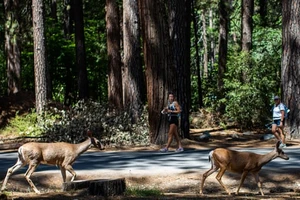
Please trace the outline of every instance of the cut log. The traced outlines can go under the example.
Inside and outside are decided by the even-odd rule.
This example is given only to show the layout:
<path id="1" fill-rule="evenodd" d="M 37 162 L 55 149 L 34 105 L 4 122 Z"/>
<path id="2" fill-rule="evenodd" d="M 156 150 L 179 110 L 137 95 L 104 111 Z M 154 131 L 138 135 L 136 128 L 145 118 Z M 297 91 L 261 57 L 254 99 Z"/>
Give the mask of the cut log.
<path id="1" fill-rule="evenodd" d="M 90 195 L 112 196 L 118 195 L 122 195 L 125 192 L 126 186 L 124 177 L 119 179 L 112 179 L 92 180 L 78 180 L 71 182 L 67 182 L 63 183 L 62 188 L 63 191 L 67 191 L 78 190 L 87 188 L 89 192 Z"/>
<path id="2" fill-rule="evenodd" d="M 66 182 L 62 184 L 62 190 L 65 191 L 78 190 L 86 188 L 90 187 L 89 186 L 91 181 L 94 181 L 92 180 L 76 180 L 72 182 Z"/>
<path id="3" fill-rule="evenodd" d="M 123 178 L 121 179 L 107 180 L 103 180 L 93 181 L 90 183 L 89 190 L 89 194 L 92 195 L 110 196 L 121 195 L 125 192 L 126 186 L 125 179 Z"/>

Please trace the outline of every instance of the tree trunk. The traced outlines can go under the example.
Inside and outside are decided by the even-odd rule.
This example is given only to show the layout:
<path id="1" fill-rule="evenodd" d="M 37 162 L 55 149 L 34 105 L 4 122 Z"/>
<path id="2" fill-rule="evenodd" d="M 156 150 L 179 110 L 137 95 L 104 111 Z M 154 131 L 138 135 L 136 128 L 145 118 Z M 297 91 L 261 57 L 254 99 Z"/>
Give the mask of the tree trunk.
<path id="1" fill-rule="evenodd" d="M 144 78 L 142 65 L 141 58 L 140 31 L 139 26 L 140 25 L 138 11 L 138 0 L 123 0 L 123 33 L 124 55 L 123 61 L 124 69 L 124 86 L 125 84 L 124 91 L 124 104 L 128 110 L 133 123 L 136 123 L 141 115 L 145 98 L 145 94 L 143 90 L 146 87 L 144 82 Z"/>
<path id="2" fill-rule="evenodd" d="M 122 67 L 120 51 L 120 34 L 119 13 L 119 9 L 116 0 L 106 0 L 106 18 L 107 40 L 108 62 L 108 99 L 110 106 L 118 110 L 123 109 L 123 102 L 122 77 L 122 73 L 121 69 Z"/>
<path id="3" fill-rule="evenodd" d="M 66 54 L 66 58 L 64 60 L 65 69 L 66 73 L 65 77 L 65 88 L 64 101 L 64 105 L 70 105 L 75 101 L 74 97 L 76 96 L 74 92 L 75 91 L 75 87 L 73 83 L 72 72 L 74 67 L 73 64 L 72 60 L 68 58 L 68 54 Z M 71 0 L 64 0 L 64 7 L 63 11 L 64 17 L 63 22 L 64 28 L 64 32 L 65 40 L 71 40 L 71 36 L 74 32 L 73 21 L 73 6 L 71 2 Z"/>
<path id="4" fill-rule="evenodd" d="M 261 24 L 263 27 L 267 25 L 267 8 L 268 0 L 259 0 L 259 12 L 261 20 Z"/>
<path id="5" fill-rule="evenodd" d="M 190 68 L 190 45 L 191 7 L 191 0 L 183 0 L 179 1 L 175 0 L 171 0 L 171 11 L 175 14 L 171 14 L 171 40 L 173 48 L 174 64 L 175 64 L 177 79 L 177 89 L 178 87 L 177 97 L 178 101 L 182 108 L 180 128 L 181 128 L 181 135 L 186 138 L 190 138 L 189 131 L 189 113 L 191 104 L 190 99 L 191 101 Z"/>
<path id="6" fill-rule="evenodd" d="M 194 34 L 195 40 L 195 45 L 194 43 L 196 54 L 196 64 L 197 84 L 198 100 L 198 104 L 199 108 L 202 108 L 203 106 L 203 100 L 202 85 L 202 81 L 200 65 L 200 54 L 198 42 L 199 41 L 198 32 L 198 24 L 195 5 L 193 4 L 196 2 L 192 1 L 192 17 Z"/>
<path id="7" fill-rule="evenodd" d="M 43 16 L 44 12 L 44 5 L 43 0 L 32 0 L 33 33 L 34 45 L 34 60 L 35 86 L 36 108 L 37 113 L 41 113 L 43 111 L 48 99 L 48 87 L 47 72 L 48 72 L 46 63 L 45 48 L 45 41 L 44 24 L 44 20 Z"/>
<path id="8" fill-rule="evenodd" d="M 146 72 L 147 90 L 148 110 L 149 114 L 150 138 L 150 143 L 162 144 L 167 141 L 168 124 L 165 115 L 161 115 L 160 111 L 166 106 L 168 94 L 169 91 L 177 92 L 177 83 L 175 73 L 175 68 L 173 62 L 173 57 L 170 50 L 171 46 L 169 35 L 169 29 L 166 17 L 167 11 L 163 0 L 139 0 L 139 5 L 141 21 L 143 44 L 143 49 Z"/>
<path id="9" fill-rule="evenodd" d="M 7 72 L 8 90 L 8 94 L 14 94 L 20 91 L 21 89 L 21 65 L 20 63 L 21 57 L 19 35 L 19 28 L 20 20 L 18 15 L 19 9 L 19 1 L 17 0 L 4 0 L 5 15 L 6 19 L 5 26 L 5 50 L 7 58 L 6 62 L 7 66 Z"/>
<path id="10" fill-rule="evenodd" d="M 300 8 L 300 2 L 297 0 L 291 0 L 289 1 L 282 1 L 283 25 L 283 50 L 281 76 L 282 84 L 283 102 L 288 106 L 290 110 L 289 117 L 287 121 L 287 125 L 291 130 L 295 130 L 294 134 L 298 139 L 300 136 L 300 103 L 300 78 L 300 65 L 299 67 L 300 59 L 300 50 L 299 46 L 300 40 L 299 36 L 300 34 L 300 14 L 299 16 Z"/>
<path id="11" fill-rule="evenodd" d="M 252 48 L 252 38 L 253 22 L 252 18 L 254 10 L 254 0 L 242 0 L 242 34 L 241 32 L 242 51 L 250 52 L 250 51 Z"/>
<path id="12" fill-rule="evenodd" d="M 83 11 L 83 7 L 82 0 L 74 0 L 74 11 L 75 31 L 75 36 L 76 56 L 76 63 L 78 71 L 78 83 L 79 99 L 86 99 L 89 97 L 88 86 L 87 70 L 86 65 L 86 60 L 85 43 L 84 30 Z"/>
<path id="13" fill-rule="evenodd" d="M 219 54 L 218 81 L 218 89 L 219 95 L 218 99 L 219 99 L 223 98 L 225 94 L 224 89 L 224 78 L 226 70 L 227 50 L 228 41 L 229 23 L 229 1 L 231 0 L 221 0 L 219 3 L 219 13 L 220 17 L 219 34 Z M 225 111 L 225 105 L 221 105 L 219 109 L 220 113 Z"/>
<path id="14" fill-rule="evenodd" d="M 202 12 L 201 17 L 202 22 L 203 38 L 203 52 L 204 50 L 203 55 L 203 72 L 202 77 L 206 77 L 207 79 L 208 75 L 208 45 L 207 34 L 206 21 L 205 16 L 205 12 Z"/>

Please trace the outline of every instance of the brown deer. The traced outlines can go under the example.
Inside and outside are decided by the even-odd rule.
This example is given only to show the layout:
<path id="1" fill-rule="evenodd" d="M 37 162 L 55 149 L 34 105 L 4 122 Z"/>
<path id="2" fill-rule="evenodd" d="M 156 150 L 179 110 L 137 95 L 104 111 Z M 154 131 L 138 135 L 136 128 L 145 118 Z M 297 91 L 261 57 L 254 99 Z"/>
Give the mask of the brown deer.
<path id="1" fill-rule="evenodd" d="M 249 172 L 253 174 L 260 191 L 262 197 L 264 194 L 262 190 L 262 185 L 259 179 L 258 173 L 264 165 L 268 163 L 272 160 L 278 157 L 288 161 L 289 157 L 279 148 L 280 142 L 278 141 L 275 146 L 274 150 L 264 155 L 262 155 L 250 152 L 241 152 L 222 148 L 218 148 L 214 150 L 209 153 L 209 159 L 211 162 L 211 168 L 203 174 L 200 189 L 200 194 L 203 194 L 203 189 L 204 183 L 207 177 L 218 170 L 219 170 L 218 174 L 217 174 L 216 178 L 229 195 L 231 194 L 230 192 L 221 180 L 226 170 L 236 173 L 242 174 L 239 186 L 236 193 L 238 195 L 240 188 Z"/>
<path id="2" fill-rule="evenodd" d="M 34 171 L 35 171 L 39 164 L 54 165 L 58 166 L 60 168 L 63 180 L 63 182 L 66 182 L 66 170 L 72 174 L 71 182 L 75 179 L 76 175 L 72 165 L 79 156 L 86 151 L 93 145 L 103 151 L 103 146 L 100 141 L 95 138 L 91 136 L 91 132 L 89 130 L 88 135 L 88 139 L 81 143 L 77 144 L 72 144 L 63 142 L 53 143 L 38 143 L 34 142 L 23 144 L 18 150 L 18 160 L 16 164 L 10 168 L 8 170 L 2 186 L 1 191 L 5 190 L 7 182 L 9 178 L 13 173 L 19 169 L 24 166 L 29 165 L 29 166 L 24 176 L 34 191 L 39 194 L 40 192 L 33 183 L 30 178 Z"/>

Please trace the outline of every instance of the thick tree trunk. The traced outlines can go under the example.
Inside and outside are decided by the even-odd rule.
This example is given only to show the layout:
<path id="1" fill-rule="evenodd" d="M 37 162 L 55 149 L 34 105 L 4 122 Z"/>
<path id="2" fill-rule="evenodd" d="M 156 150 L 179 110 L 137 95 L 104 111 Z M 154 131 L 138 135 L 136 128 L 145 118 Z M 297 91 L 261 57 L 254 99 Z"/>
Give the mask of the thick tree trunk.
<path id="1" fill-rule="evenodd" d="M 219 3 L 220 24 L 219 27 L 219 56 L 218 79 L 218 83 L 219 99 L 223 98 L 225 94 L 224 91 L 224 81 L 223 81 L 226 70 L 227 50 L 228 42 L 229 22 L 229 0 L 221 0 Z M 225 110 L 224 105 L 221 105 L 220 110 L 222 112 Z"/>
<path id="2" fill-rule="evenodd" d="M 72 71 L 74 71 L 73 67 L 75 67 L 72 62 L 72 60 L 67 58 L 64 59 L 65 71 L 66 71 L 65 78 L 65 85 L 64 104 L 66 105 L 70 105 L 75 101 L 74 97 L 76 96 L 74 92 L 75 91 L 75 87 L 73 83 L 74 81 L 72 77 Z M 64 16 L 63 22 L 64 20 L 64 32 L 65 40 L 70 40 L 71 38 L 71 34 L 75 33 L 74 32 L 73 21 L 73 6 L 71 2 L 71 0 L 64 0 L 64 8 L 63 12 Z"/>
<path id="3" fill-rule="evenodd" d="M 242 45 L 241 43 L 242 49 L 242 51 L 250 52 L 250 51 L 252 48 L 252 38 L 253 22 L 252 18 L 254 10 L 254 0 L 242 0 L 242 30 L 241 39 Z"/>
<path id="4" fill-rule="evenodd" d="M 287 125 L 290 129 L 290 131 L 295 130 L 294 134 L 298 139 L 300 136 L 300 103 L 299 105 L 300 99 L 300 78 L 300 50 L 299 46 L 300 40 L 299 36 L 300 34 L 300 4 L 299 0 L 291 0 L 289 1 L 282 1 L 283 25 L 283 50 L 281 76 L 282 84 L 283 102 L 288 106 L 290 110 L 289 117 L 287 121 Z"/>
<path id="5" fill-rule="evenodd" d="M 45 51 L 45 43 L 44 22 L 43 15 L 44 11 L 43 9 L 44 5 L 43 0 L 32 0 L 33 33 L 34 45 L 34 60 L 35 82 L 35 89 L 36 103 L 36 107 L 37 113 L 41 113 L 43 110 L 47 102 L 48 98 L 48 91 L 47 93 L 48 88 L 47 71 Z"/>
<path id="6" fill-rule="evenodd" d="M 123 0 L 123 33 L 124 55 L 123 61 L 124 69 L 124 104 L 128 110 L 133 123 L 136 123 L 141 115 L 145 98 L 145 91 L 142 90 L 145 88 L 144 76 L 141 59 L 140 28 L 139 30 L 140 25 L 138 11 L 138 0 Z"/>
<path id="7" fill-rule="evenodd" d="M 122 67 L 120 51 L 120 34 L 119 13 L 119 9 L 116 0 L 106 0 L 106 18 L 107 40 L 108 62 L 108 99 L 110 106 L 118 110 L 123 109 L 123 104 L 122 75 Z"/>
<path id="8" fill-rule="evenodd" d="M 178 87 L 177 97 L 178 101 L 182 108 L 180 128 L 181 128 L 181 135 L 186 138 L 190 138 L 189 131 L 189 114 L 191 102 L 190 101 L 191 97 L 190 72 L 190 44 L 191 6 L 191 0 L 183 0 L 179 1 L 175 0 L 171 0 L 171 11 L 175 14 L 171 14 L 171 40 L 173 48 L 174 64 L 175 64 L 177 80 L 177 89 Z"/>
<path id="9" fill-rule="evenodd" d="M 76 55 L 76 63 L 78 70 L 78 83 L 79 99 L 86 99 L 89 97 L 88 84 L 87 72 L 86 63 L 85 41 L 84 32 L 83 9 L 83 7 L 82 0 L 74 0 L 74 11 L 75 31 L 75 35 Z"/>
<path id="10" fill-rule="evenodd" d="M 175 68 L 173 62 L 173 57 L 170 50 L 171 46 L 169 35 L 169 29 L 166 17 L 167 12 L 164 0 L 139 0 L 139 5 L 141 21 L 143 44 L 143 48 L 146 71 L 147 91 L 148 108 L 149 114 L 150 138 L 150 143 L 162 144 L 167 141 L 168 124 L 165 115 L 161 115 L 161 111 L 167 103 L 168 92 L 170 91 L 177 92 L 177 83 L 175 73 Z"/>
<path id="11" fill-rule="evenodd" d="M 6 19 L 5 26 L 5 50 L 7 58 L 6 60 L 7 68 L 8 93 L 9 94 L 14 94 L 20 91 L 21 89 L 21 65 L 20 63 L 21 57 L 19 37 L 19 28 L 20 20 L 18 15 L 19 9 L 19 1 L 17 0 L 4 0 L 5 15 Z"/>

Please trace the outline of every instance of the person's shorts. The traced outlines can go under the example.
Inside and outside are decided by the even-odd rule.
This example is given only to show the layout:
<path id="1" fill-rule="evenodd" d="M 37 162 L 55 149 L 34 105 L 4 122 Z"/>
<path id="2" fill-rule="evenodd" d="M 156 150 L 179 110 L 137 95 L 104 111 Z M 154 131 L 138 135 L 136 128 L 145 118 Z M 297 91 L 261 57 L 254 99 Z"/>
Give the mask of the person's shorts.
<path id="1" fill-rule="evenodd" d="M 168 119 L 169 124 L 175 124 L 177 127 L 179 122 L 178 121 L 178 117 L 176 116 L 169 116 Z"/>
<path id="2" fill-rule="evenodd" d="M 279 120 L 273 120 L 273 123 L 271 124 L 276 124 L 278 127 L 280 124 L 281 119 L 277 119 Z M 284 122 L 283 120 L 283 124 L 284 126 Z"/>

